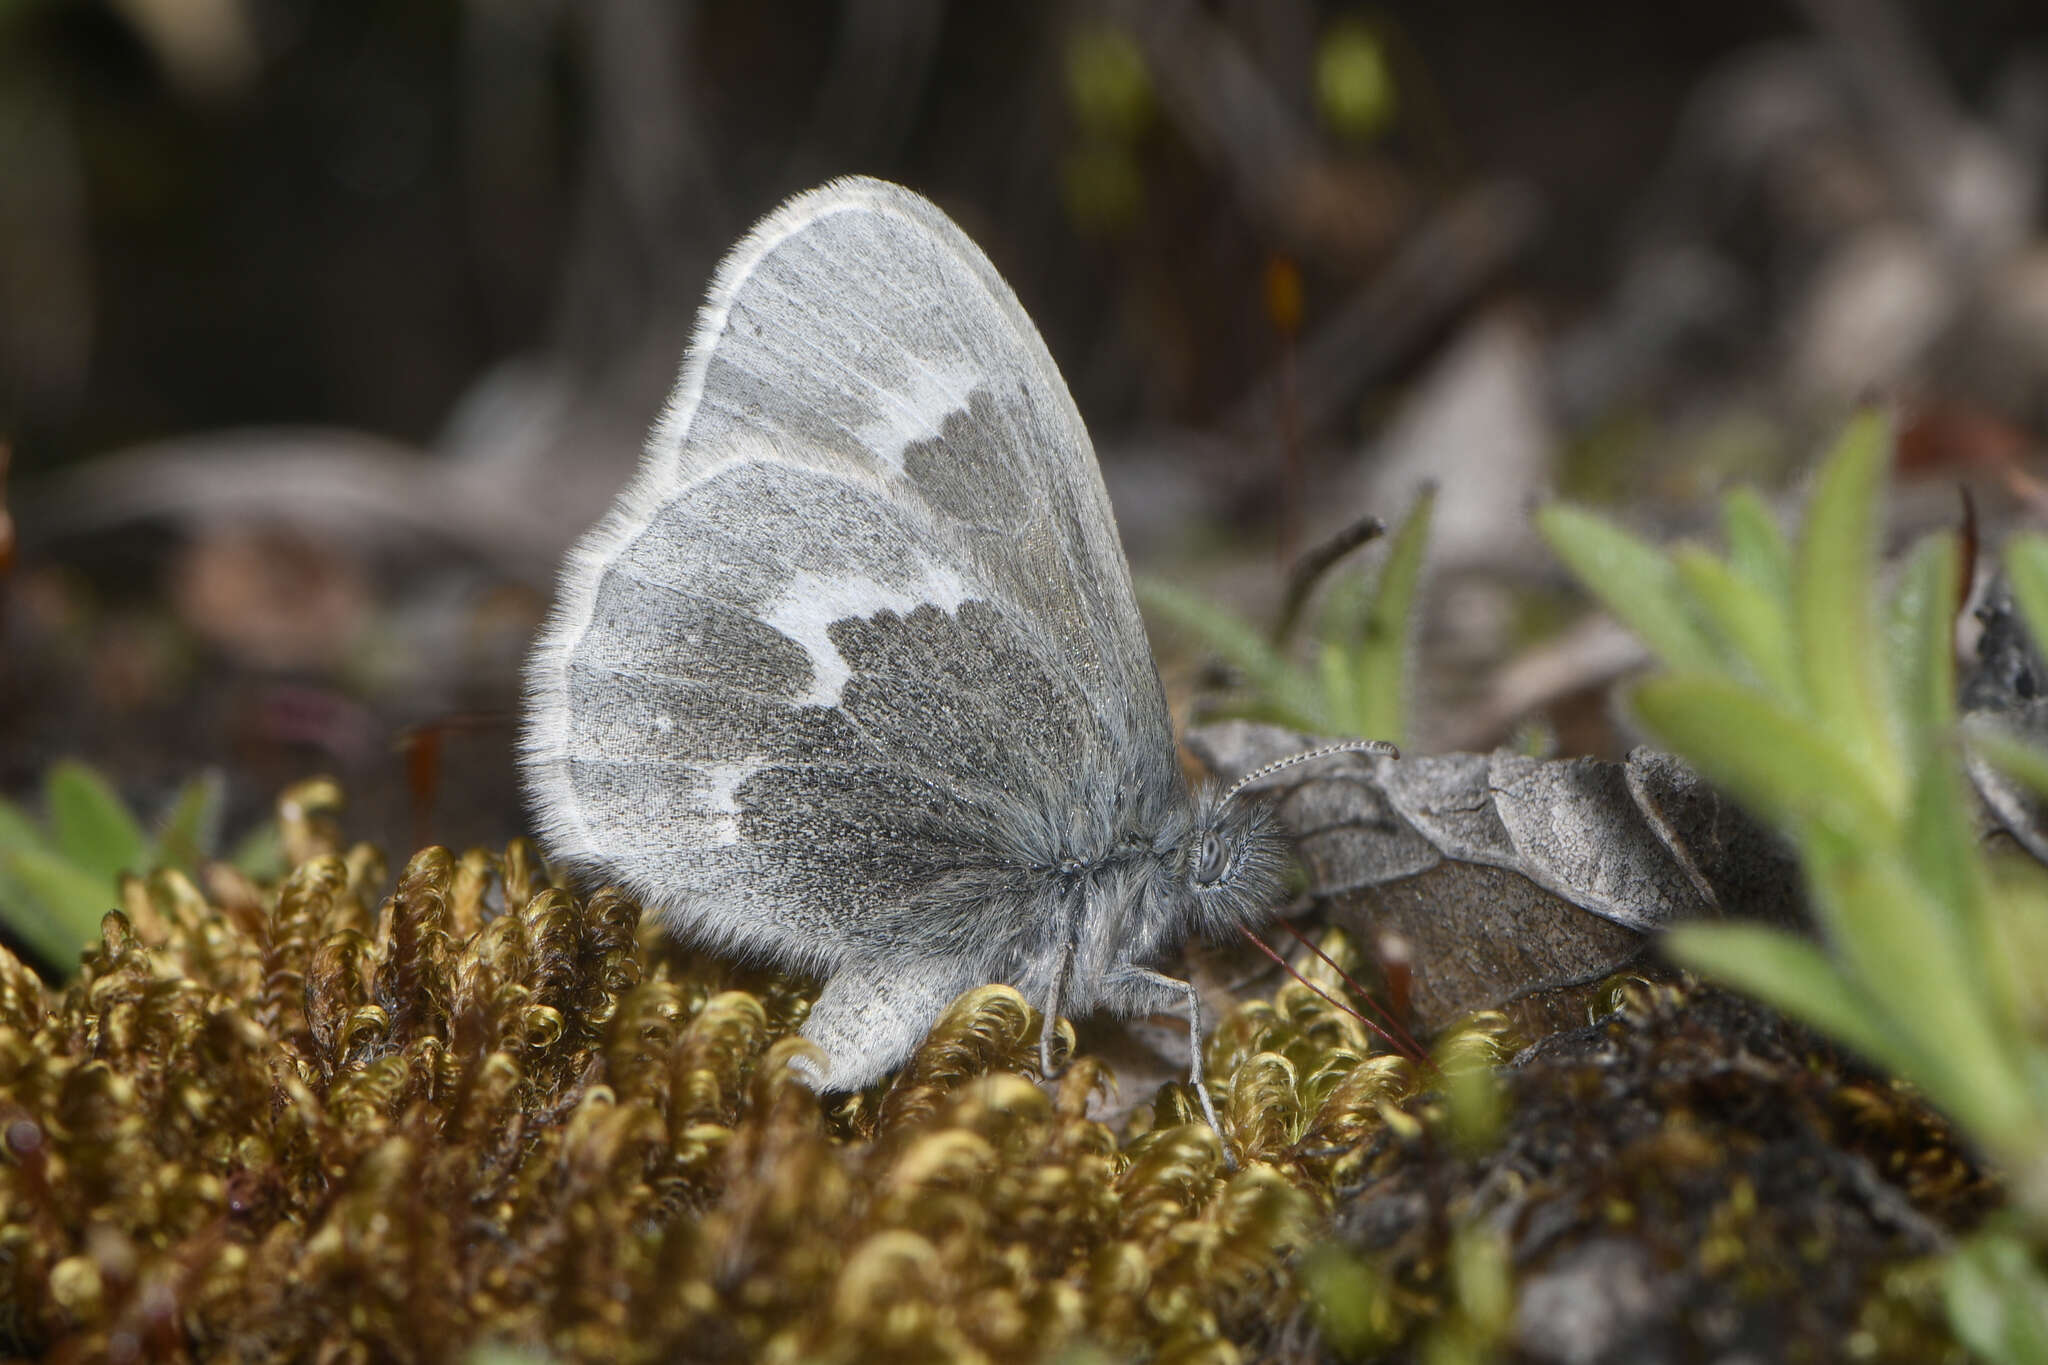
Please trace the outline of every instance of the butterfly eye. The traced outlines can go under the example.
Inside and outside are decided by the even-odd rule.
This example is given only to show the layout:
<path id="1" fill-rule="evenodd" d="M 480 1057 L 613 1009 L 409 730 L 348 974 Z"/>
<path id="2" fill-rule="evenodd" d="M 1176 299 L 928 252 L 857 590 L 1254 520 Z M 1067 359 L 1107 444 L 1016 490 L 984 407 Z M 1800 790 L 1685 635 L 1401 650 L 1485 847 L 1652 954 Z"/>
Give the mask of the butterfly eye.
<path id="1" fill-rule="evenodd" d="M 1221 879 L 1227 862 L 1225 842 L 1217 833 L 1210 831 L 1203 835 L 1194 870 L 1194 879 L 1200 885 L 1212 885 Z"/>

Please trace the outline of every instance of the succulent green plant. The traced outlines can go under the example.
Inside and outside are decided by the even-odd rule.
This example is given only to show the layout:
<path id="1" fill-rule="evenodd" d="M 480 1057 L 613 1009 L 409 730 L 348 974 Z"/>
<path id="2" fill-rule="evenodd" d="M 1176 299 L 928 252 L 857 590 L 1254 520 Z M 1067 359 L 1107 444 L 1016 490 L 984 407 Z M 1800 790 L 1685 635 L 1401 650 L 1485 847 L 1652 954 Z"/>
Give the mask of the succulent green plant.
<path id="1" fill-rule="evenodd" d="M 1821 941 L 1761 925 L 1730 922 L 1684 925 L 1666 939 L 1674 960 L 1800 1017 L 1917 1086 L 1979 1142 L 2012 1181 L 2015 1217 L 1968 1244 L 1951 1262 L 1952 1323 L 1959 1337 L 1987 1360 L 2035 1360 L 2048 1335 L 2048 1280 L 2040 1265 L 2048 1240 L 2048 885 L 2037 868 L 1993 857 L 1977 842 L 1961 770 L 1955 695 L 1953 617 L 1959 595 L 1959 545 L 1951 534 L 1929 535 L 1908 553 L 1887 603 L 1873 600 L 1881 498 L 1893 443 L 1889 422 L 1873 414 L 1853 421 L 1822 468 L 1796 545 L 1786 540 L 1756 495 L 1738 492 L 1724 504 L 1725 558 L 1691 546 L 1666 554 L 1585 510 L 1556 504 L 1538 515 L 1543 534 L 1585 585 L 1652 648 L 1664 670 L 1631 690 L 1631 707 L 1647 732 L 1781 831 L 1799 854 Z M 2018 600 L 2038 639 L 2048 639 L 2048 545 L 2021 539 L 2006 556 Z M 2048 762 L 2006 742 L 1995 753 L 2024 772 L 2048 773 Z"/>
<path id="2" fill-rule="evenodd" d="M 0 798 L 0 924 L 43 961 L 60 970 L 74 969 L 80 950 L 98 934 L 102 916 L 114 905 L 115 880 L 123 872 L 141 874 L 161 866 L 191 870 L 214 851 L 219 832 L 224 784 L 218 772 L 204 772 L 183 783 L 154 821 L 146 823 L 125 804 L 102 773 L 76 760 L 62 760 L 48 768 L 43 783 L 44 820 L 38 821 L 16 804 Z"/>
<path id="3" fill-rule="evenodd" d="M 1272 722 L 1311 734 L 1385 739 L 1400 745 L 1408 737 L 1410 640 L 1434 502 L 1434 490 L 1425 491 L 1394 532 L 1376 574 L 1336 574 L 1323 591 L 1308 664 L 1292 658 L 1284 639 L 1277 643 L 1227 607 L 1157 578 L 1139 580 L 1141 604 L 1171 627 L 1183 632 L 1242 676 L 1244 693 L 1228 706 L 1229 713 Z"/>

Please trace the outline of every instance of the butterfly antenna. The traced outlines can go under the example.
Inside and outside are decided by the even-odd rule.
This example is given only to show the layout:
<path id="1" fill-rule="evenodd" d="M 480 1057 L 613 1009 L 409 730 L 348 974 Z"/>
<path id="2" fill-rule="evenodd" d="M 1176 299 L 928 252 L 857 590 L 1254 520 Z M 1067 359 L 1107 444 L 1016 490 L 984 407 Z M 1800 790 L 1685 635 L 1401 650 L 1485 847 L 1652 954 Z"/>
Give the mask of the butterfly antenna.
<path id="1" fill-rule="evenodd" d="M 1289 921 L 1282 919 L 1278 921 L 1281 927 L 1325 964 L 1367 1005 L 1385 1019 L 1387 1026 L 1398 1037 L 1389 1040 L 1396 1049 L 1413 1060 L 1429 1063 L 1428 1054 L 1390 1011 L 1371 992 L 1355 979 L 1328 953 Z"/>
<path id="2" fill-rule="evenodd" d="M 1226 790 L 1218 805 L 1226 805 L 1245 788 L 1277 772 L 1296 765 L 1343 753 L 1364 753 L 1379 757 L 1399 759 L 1400 755 L 1397 746 L 1382 740 L 1352 740 L 1308 750 L 1274 761 L 1245 774 Z"/>

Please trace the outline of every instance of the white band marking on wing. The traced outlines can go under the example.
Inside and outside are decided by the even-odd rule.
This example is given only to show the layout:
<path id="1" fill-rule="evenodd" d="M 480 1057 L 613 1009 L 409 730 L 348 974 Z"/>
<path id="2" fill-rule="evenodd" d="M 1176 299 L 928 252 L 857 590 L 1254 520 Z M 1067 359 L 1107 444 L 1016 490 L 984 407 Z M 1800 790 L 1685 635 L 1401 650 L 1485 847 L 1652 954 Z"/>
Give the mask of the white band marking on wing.
<path id="1" fill-rule="evenodd" d="M 712 816 L 709 822 L 709 842 L 724 846 L 736 844 L 740 836 L 738 817 L 740 809 L 737 798 L 737 788 L 758 769 L 760 760 L 755 757 L 731 763 L 714 765 L 705 769 L 706 788 L 701 807 Z"/>
<path id="2" fill-rule="evenodd" d="M 968 411 L 969 396 L 984 380 L 967 371 L 942 371 L 921 365 L 906 374 L 901 386 L 891 391 L 876 391 L 873 396 L 880 406 L 877 416 L 855 433 L 867 452 L 895 472 L 901 474 L 908 445 L 941 437 L 945 422 L 955 414 Z"/>
<path id="3" fill-rule="evenodd" d="M 973 594 L 958 573 L 948 567 L 927 562 L 918 581 L 907 585 L 885 584 L 872 579 L 847 576 L 832 577 L 803 573 L 793 577 L 761 619 L 804 649 L 812 661 L 812 686 L 800 703 L 835 706 L 852 671 L 827 632 L 834 623 L 849 619 L 867 619 L 885 610 L 905 614 L 925 604 L 950 613 Z"/>

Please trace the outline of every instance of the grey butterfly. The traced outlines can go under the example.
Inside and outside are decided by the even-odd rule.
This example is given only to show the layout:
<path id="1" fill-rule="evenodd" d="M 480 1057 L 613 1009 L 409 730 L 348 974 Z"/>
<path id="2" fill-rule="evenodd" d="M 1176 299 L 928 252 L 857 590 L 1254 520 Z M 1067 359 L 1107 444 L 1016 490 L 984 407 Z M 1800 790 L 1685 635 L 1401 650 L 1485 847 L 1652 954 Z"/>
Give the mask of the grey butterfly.
<path id="1" fill-rule="evenodd" d="M 1195 932 L 1214 936 L 1260 919 L 1277 891 L 1278 839 L 1260 805 L 1191 790 L 1178 765 L 1165 701 L 1091 444 L 1065 384 L 1017 299 L 980 250 L 929 201 L 888 182 L 845 178 L 793 199 L 756 226 L 718 268 L 677 384 L 634 481 L 567 559 L 555 609 L 530 659 L 522 766 L 544 845 L 554 859 L 630 889 L 682 936 L 713 950 L 825 978 L 803 1030 L 829 1060 L 806 1075 L 825 1092 L 862 1088 L 901 1065 L 960 991 L 1009 982 L 1044 1014 L 1188 1010 L 1201 1100 L 1200 1011 L 1194 988 L 1149 966 Z"/>

